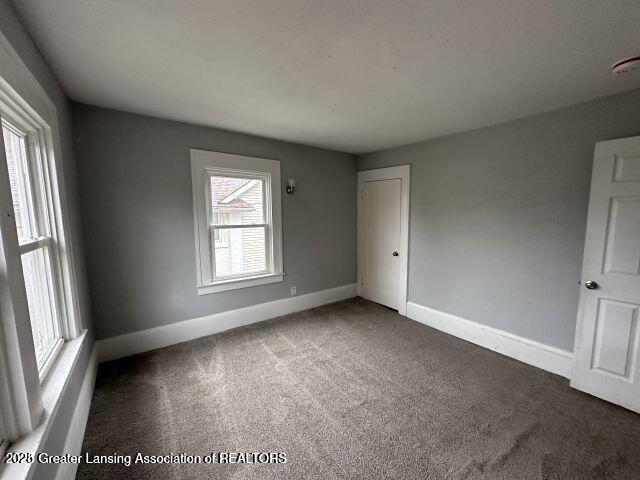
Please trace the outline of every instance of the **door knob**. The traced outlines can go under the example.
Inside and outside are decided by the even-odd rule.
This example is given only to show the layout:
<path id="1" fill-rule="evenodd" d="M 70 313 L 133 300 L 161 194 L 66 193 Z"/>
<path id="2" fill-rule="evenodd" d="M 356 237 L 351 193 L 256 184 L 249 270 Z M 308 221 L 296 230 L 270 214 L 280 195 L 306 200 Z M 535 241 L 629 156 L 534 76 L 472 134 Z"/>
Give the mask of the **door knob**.
<path id="1" fill-rule="evenodd" d="M 395 257 L 396 257 L 400 254 L 396 251 L 394 251 L 392 255 Z"/>
<path id="2" fill-rule="evenodd" d="M 589 280 L 590 281 L 586 281 L 584 284 L 587 289 L 597 289 L 599 286 L 597 282 Z"/>

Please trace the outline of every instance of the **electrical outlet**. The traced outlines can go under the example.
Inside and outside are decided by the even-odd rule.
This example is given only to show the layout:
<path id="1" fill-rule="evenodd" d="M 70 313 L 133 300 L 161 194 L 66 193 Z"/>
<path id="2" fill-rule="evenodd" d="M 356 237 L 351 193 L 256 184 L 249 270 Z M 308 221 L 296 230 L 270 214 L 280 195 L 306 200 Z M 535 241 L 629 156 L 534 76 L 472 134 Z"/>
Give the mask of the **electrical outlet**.
<path id="1" fill-rule="evenodd" d="M 297 293 L 297 287 L 295 286 L 291 286 L 290 293 L 291 296 L 295 296 Z"/>

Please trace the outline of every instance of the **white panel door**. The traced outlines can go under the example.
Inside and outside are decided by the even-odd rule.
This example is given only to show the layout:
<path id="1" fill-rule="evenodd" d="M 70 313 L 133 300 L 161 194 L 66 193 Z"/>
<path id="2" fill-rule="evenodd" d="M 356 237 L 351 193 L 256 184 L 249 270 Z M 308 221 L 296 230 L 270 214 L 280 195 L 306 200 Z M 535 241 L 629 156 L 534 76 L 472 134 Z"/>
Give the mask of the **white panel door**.
<path id="1" fill-rule="evenodd" d="M 361 188 L 362 216 L 361 223 L 364 252 L 363 251 L 361 278 L 361 291 L 364 298 L 398 310 L 399 304 L 400 272 L 401 205 L 402 181 L 398 178 L 363 182 Z"/>
<path id="2" fill-rule="evenodd" d="M 640 309 L 640 137 L 622 139 L 597 143 L 595 152 L 583 264 L 582 284 L 574 353 L 575 363 L 571 386 L 640 413 L 640 329 L 638 325 Z"/>

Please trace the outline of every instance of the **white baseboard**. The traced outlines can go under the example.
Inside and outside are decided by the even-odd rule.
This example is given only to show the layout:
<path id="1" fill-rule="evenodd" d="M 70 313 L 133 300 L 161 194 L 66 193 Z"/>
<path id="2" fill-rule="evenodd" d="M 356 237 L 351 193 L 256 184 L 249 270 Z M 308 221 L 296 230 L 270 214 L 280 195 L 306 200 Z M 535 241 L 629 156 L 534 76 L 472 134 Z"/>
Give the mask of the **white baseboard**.
<path id="1" fill-rule="evenodd" d="M 108 338 L 97 341 L 99 352 L 99 358 L 101 362 L 117 359 L 191 340 L 224 331 L 233 328 L 308 309 L 357 296 L 357 284 L 350 284 L 330 289 L 264 303 L 193 319 L 181 321 L 163 326 Z"/>
<path id="2" fill-rule="evenodd" d="M 81 451 L 91 403 L 97 372 L 98 348 L 94 346 L 90 359 L 87 366 L 78 398 L 63 450 L 63 454 L 80 455 Z M 75 479 L 78 466 L 76 463 L 59 464 L 55 480 L 71 480 Z"/>
<path id="3" fill-rule="evenodd" d="M 573 360 L 573 353 L 515 335 L 502 330 L 491 327 L 408 301 L 407 306 L 407 316 L 412 319 L 436 329 L 513 358 L 520 361 L 570 379 Z"/>

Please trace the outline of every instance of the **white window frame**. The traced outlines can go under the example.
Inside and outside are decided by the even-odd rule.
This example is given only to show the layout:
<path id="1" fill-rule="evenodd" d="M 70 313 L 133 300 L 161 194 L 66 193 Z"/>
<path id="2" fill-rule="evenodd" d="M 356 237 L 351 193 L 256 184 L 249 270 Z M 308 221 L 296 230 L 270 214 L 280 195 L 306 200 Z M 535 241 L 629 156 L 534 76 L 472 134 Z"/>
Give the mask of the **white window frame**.
<path id="1" fill-rule="evenodd" d="M 26 294 L 20 255 L 28 248 L 39 248 L 36 244 L 19 246 L 11 196 L 9 184 L 4 142 L 0 141 L 0 233 L 0 412 L 5 436 L 11 449 L 16 441 L 34 452 L 38 449 L 51 425 L 50 416 L 43 415 L 45 408 L 51 414 L 71 371 L 72 360 L 76 358 L 87 339 L 83 332 L 72 245 L 64 227 L 70 225 L 67 203 L 57 114 L 55 105 L 4 36 L 0 32 L 0 110 L 14 126 L 17 120 L 21 127 L 37 136 L 39 148 L 36 153 L 41 156 L 43 167 L 47 169 L 45 184 L 49 220 L 48 242 L 59 263 L 56 267 L 56 287 L 58 291 L 61 314 L 60 330 L 65 340 L 72 340 L 63 344 L 57 361 L 52 357 L 46 367 L 38 370 L 29 318 Z M 1 473 L 14 478 L 22 478 L 23 471 L 31 470 L 33 464 L 22 464 L 15 468 L 5 465 Z"/>
<path id="2" fill-rule="evenodd" d="M 215 238 L 215 233 L 214 231 L 214 236 L 215 246 L 219 248 L 225 248 L 229 246 L 229 238 L 228 231 L 222 230 L 217 230 L 220 234 L 220 240 L 216 239 Z M 227 216 L 230 215 L 226 212 L 218 212 L 219 218 L 223 218 L 223 215 Z"/>
<path id="3" fill-rule="evenodd" d="M 21 99 L 10 98 L 5 92 L 0 91 L 0 123 L 6 122 L 14 129 L 18 128 L 25 137 L 28 167 L 35 202 L 34 207 L 38 212 L 37 219 L 40 236 L 18 246 L 21 255 L 43 248 L 47 249 L 50 263 L 47 267 L 51 276 L 51 290 L 56 318 L 56 329 L 60 337 L 47 353 L 38 368 L 41 381 L 45 378 L 65 342 L 78 336 L 81 329 L 78 316 L 73 314 L 76 302 L 74 297 L 75 289 L 70 277 L 71 267 L 70 259 L 64 248 L 65 243 L 60 194 L 58 187 L 52 132 L 51 127 L 42 119 L 29 112 Z M 2 148 L 0 158 L 4 163 L 0 168 L 8 168 L 4 150 L 4 142 L 0 141 Z M 44 191 L 40 191 L 39 176 L 42 176 Z"/>
<path id="4" fill-rule="evenodd" d="M 261 285 L 283 281 L 281 198 L 280 161 L 201 150 L 191 149 L 191 159 L 197 282 L 197 293 L 201 295 Z M 264 181 L 265 224 L 253 224 L 251 227 L 264 227 L 266 246 L 266 271 L 233 277 L 215 277 L 215 270 L 213 250 L 214 235 L 212 225 L 210 178 L 218 175 L 260 180 Z M 225 229 L 250 227 L 249 225 L 223 227 Z"/>
<path id="5" fill-rule="evenodd" d="M 64 302 L 64 295 L 59 266 L 61 262 L 60 253 L 56 246 L 56 240 L 53 235 L 55 231 L 55 224 L 51 221 L 55 211 L 49 207 L 53 204 L 49 168 L 46 149 L 43 145 L 45 138 L 41 128 L 19 113 L 12 111 L 0 99 L 0 123 L 24 138 L 26 157 L 26 174 L 29 178 L 31 199 L 21 199 L 33 208 L 31 223 L 35 224 L 38 233 L 37 237 L 30 238 L 27 242 L 19 244 L 19 251 L 21 256 L 40 249 L 44 251 L 46 262 L 46 274 L 49 280 L 47 296 L 52 300 L 51 310 L 54 312 L 53 327 L 57 338 L 44 354 L 38 366 L 40 378 L 44 379 L 51 367 L 65 340 L 69 338 L 69 334 L 64 334 L 67 314 Z M 15 159 L 17 171 L 20 171 L 20 159 Z M 0 146 L 5 146 L 1 140 Z M 42 179 L 43 185 L 39 184 Z"/>

